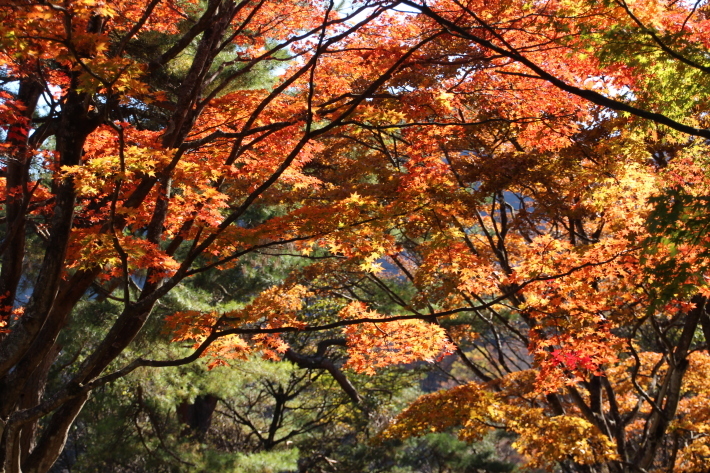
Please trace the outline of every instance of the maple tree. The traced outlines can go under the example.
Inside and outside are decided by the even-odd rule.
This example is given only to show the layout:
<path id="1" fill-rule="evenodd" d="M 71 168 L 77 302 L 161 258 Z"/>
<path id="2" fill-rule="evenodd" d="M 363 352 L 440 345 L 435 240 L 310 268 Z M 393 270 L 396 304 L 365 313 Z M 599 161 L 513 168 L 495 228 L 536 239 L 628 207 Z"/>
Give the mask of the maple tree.
<path id="1" fill-rule="evenodd" d="M 480 382 L 427 396 L 413 404 L 384 435 L 406 436 L 457 426 L 463 439 L 477 439 L 493 428 L 513 432 L 531 467 L 559 464 L 582 471 L 701 471 L 708 455 L 705 372 L 710 327 L 707 306 L 705 212 L 708 119 L 705 87 L 708 5 L 655 1 L 467 2 L 363 1 L 339 10 L 332 2 L 210 1 L 17 1 L 8 2 L 0 14 L 0 71 L 4 85 L 0 105 L 5 170 L 0 317 L 3 333 L 0 345 L 0 461 L 4 472 L 47 472 L 61 452 L 69 430 L 93 390 L 141 368 L 175 367 L 208 355 L 212 368 L 257 352 L 307 368 L 327 370 L 355 403 L 361 398 L 342 369 L 374 374 L 384 366 L 457 354 Z M 173 359 L 121 359 L 161 299 L 189 278 L 232 266 L 255 253 L 269 259 L 302 258 L 308 262 L 243 306 L 217 305 L 213 311 L 176 311 L 165 319 L 175 341 L 194 345 L 193 354 Z M 111 297 L 123 306 L 99 340 L 71 360 L 61 385 L 47 390 L 48 372 L 62 352 L 60 340 L 78 304 Z M 292 349 L 282 335 L 322 333 L 313 354 Z M 347 346 L 348 360 L 341 368 L 325 355 L 334 347 Z"/>
<path id="2" fill-rule="evenodd" d="M 452 340 L 474 339 L 475 358 L 468 361 L 482 381 L 421 398 L 386 432 L 387 436 L 413 435 L 459 426 L 462 439 L 476 439 L 496 428 L 518 434 L 515 446 L 528 457 L 531 468 L 557 464 L 579 471 L 705 471 L 707 463 L 704 416 L 697 408 L 706 403 L 704 391 L 694 380 L 704 372 L 710 323 L 707 312 L 706 251 L 706 96 L 701 86 L 669 94 L 669 88 L 704 73 L 706 6 L 655 2 L 568 3 L 496 7 L 456 3 L 434 8 L 407 2 L 467 45 L 468 51 L 482 50 L 487 59 L 477 79 L 492 81 L 488 89 L 475 82 L 476 91 L 504 103 L 508 89 L 521 98 L 521 81 L 534 93 L 564 100 L 533 125 L 487 136 L 479 131 L 467 142 L 457 134 L 439 146 L 446 158 L 438 165 L 452 173 L 446 206 L 431 209 L 430 223 L 422 229 L 405 223 L 413 284 L 417 287 L 419 304 L 428 303 L 433 316 L 459 312 L 478 319 L 478 328 L 468 320 L 449 321 Z M 520 120 L 521 108 L 509 103 L 495 111 L 511 121 Z M 573 105 L 580 98 L 625 114 L 611 114 Z M 466 81 L 458 77 L 449 92 L 465 103 Z M 574 106 L 576 116 L 571 122 L 559 115 L 563 106 Z"/>

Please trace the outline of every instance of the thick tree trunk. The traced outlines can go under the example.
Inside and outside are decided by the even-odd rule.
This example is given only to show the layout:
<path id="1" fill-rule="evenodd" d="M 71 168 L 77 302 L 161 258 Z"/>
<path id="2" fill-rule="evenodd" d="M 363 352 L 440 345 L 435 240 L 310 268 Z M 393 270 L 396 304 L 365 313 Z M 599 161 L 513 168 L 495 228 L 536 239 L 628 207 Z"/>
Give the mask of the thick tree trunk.
<path id="1" fill-rule="evenodd" d="M 28 78 L 19 82 L 18 99 L 26 107 L 21 116 L 24 120 L 15 124 L 9 128 L 7 141 L 12 146 L 12 153 L 7 162 L 6 175 L 6 195 L 5 208 L 7 223 L 5 238 L 3 242 L 2 267 L 0 274 L 0 317 L 7 319 L 11 317 L 17 294 L 17 289 L 22 276 L 22 270 L 25 248 L 26 207 L 29 202 L 30 192 L 27 186 L 29 178 L 29 167 L 32 156 L 28 144 L 31 128 L 30 120 L 35 111 L 39 98 L 43 91 L 42 84 L 32 78 Z"/>
<path id="2" fill-rule="evenodd" d="M 61 351 L 61 347 L 55 343 L 51 347 L 49 352 L 40 365 L 35 369 L 25 387 L 24 394 L 20 397 L 19 409 L 28 409 L 35 406 L 40 402 L 45 391 L 46 383 L 50 368 Z M 22 426 L 20 433 L 20 461 L 25 462 L 29 456 L 30 452 L 33 451 L 36 445 L 37 421 L 32 421 Z"/>
<path id="3" fill-rule="evenodd" d="M 34 407 L 41 399 L 56 340 L 72 308 L 83 292 L 73 291 L 74 299 L 70 304 L 56 302 L 65 269 L 65 259 L 73 222 L 76 194 L 72 177 L 66 177 L 54 186 L 55 204 L 50 222 L 44 257 L 32 294 L 22 317 L 14 324 L 13 329 L 5 338 L 0 348 L 0 416 L 7 420 L 18 409 Z M 5 426 L 0 453 L 0 459 L 7 473 L 18 473 L 22 456 L 35 468 L 49 468 L 56 457 L 46 466 L 47 462 L 38 457 L 51 458 L 66 438 L 66 430 L 81 409 L 74 402 L 72 409 L 62 415 L 62 419 L 45 428 L 45 437 L 52 440 L 44 442 L 43 449 L 35 448 L 31 455 L 27 449 L 23 452 L 21 446 L 29 449 L 34 442 L 34 422 L 27 424 L 10 424 Z M 63 166 L 78 165 L 81 161 L 84 143 L 87 137 L 99 124 L 99 118 L 89 114 L 89 96 L 70 92 L 64 104 L 56 137 L 59 164 Z M 1 276 L 6 287 L 11 287 L 16 276 L 13 272 L 8 272 Z M 11 251 L 20 252 L 16 244 L 14 249 L 8 248 L 4 256 L 21 260 L 24 249 L 18 254 L 7 256 Z M 55 424 L 59 430 L 50 430 Z M 20 239 L 25 240 L 23 231 Z"/>
<path id="4" fill-rule="evenodd" d="M 74 306 L 93 282 L 96 273 L 89 270 L 76 272 L 70 280 L 62 284 L 65 256 L 73 221 L 76 196 L 73 180 L 69 176 L 54 186 L 55 204 L 43 263 L 24 317 L 0 347 L 0 418 L 5 419 L 18 409 L 33 407 L 21 401 L 33 401 L 35 406 L 41 399 L 46 377 L 45 362 L 51 358 L 50 353 Z M 0 450 L 0 457 L 6 473 L 46 473 L 61 453 L 71 426 L 88 398 L 88 394 L 83 394 L 66 402 L 53 413 L 39 441 L 34 438 L 35 424 L 7 425 Z M 213 21 L 207 22 L 189 73 L 181 88 L 180 102 L 164 134 L 164 144 L 169 147 L 180 146 L 199 112 L 195 107 L 204 87 L 204 80 L 219 50 L 225 32 L 238 6 L 230 1 L 213 0 L 208 8 Z M 126 304 L 122 313 L 99 345 L 87 358 L 67 387 L 84 385 L 98 378 L 110 363 L 133 341 L 144 325 L 155 302 L 150 296 L 160 287 L 160 282 L 145 284 L 139 301 Z M 61 120 L 56 137 L 60 166 L 80 165 L 85 139 L 100 123 L 102 118 L 89 114 L 90 96 L 70 92 L 61 110 Z M 150 227 L 150 239 L 157 242 L 160 238 L 167 209 L 168 177 L 163 186 L 166 194 L 156 205 Z M 157 180 L 148 180 L 148 186 L 139 186 L 136 198 L 128 200 L 124 205 L 134 207 L 143 201 Z M 17 239 L 24 242 L 24 233 Z"/>
<path id="5" fill-rule="evenodd" d="M 213 395 L 196 396 L 194 403 L 182 402 L 176 409 L 176 413 L 179 421 L 187 426 L 183 434 L 196 435 L 198 439 L 203 439 L 212 423 L 212 415 L 217 406 L 218 398 Z"/>
<path id="6" fill-rule="evenodd" d="M 77 416 L 87 401 L 89 396 L 88 393 L 75 398 L 64 405 L 53 415 L 51 420 L 45 429 L 43 434 L 39 440 L 36 447 L 26 460 L 22 465 L 22 469 L 17 471 L 8 471 L 4 473 L 46 473 L 56 461 L 63 449 L 67 439 L 69 430 Z"/>

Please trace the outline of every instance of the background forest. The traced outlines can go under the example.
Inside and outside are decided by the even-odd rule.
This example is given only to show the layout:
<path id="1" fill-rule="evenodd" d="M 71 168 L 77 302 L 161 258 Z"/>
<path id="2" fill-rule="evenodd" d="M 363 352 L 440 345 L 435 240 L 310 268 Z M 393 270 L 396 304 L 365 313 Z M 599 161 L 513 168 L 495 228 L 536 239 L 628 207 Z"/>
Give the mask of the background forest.
<path id="1" fill-rule="evenodd" d="M 0 0 L 0 473 L 95 472 L 499 472 L 541 470 L 588 473 L 705 472 L 710 464 L 710 183 L 709 142 L 710 2 L 670 0 L 361 0 L 337 4 L 329 0 Z"/>
<path id="2" fill-rule="evenodd" d="M 227 472 L 336 471 L 441 472 L 511 472 L 521 459 L 510 446 L 511 437 L 494 435 L 474 445 L 458 440 L 454 432 L 433 433 L 419 439 L 378 441 L 375 437 L 399 411 L 422 394 L 474 378 L 450 356 L 437 366 L 420 363 L 390 368 L 374 377 L 348 373 L 348 379 L 356 388 L 359 401 L 356 405 L 326 369 L 301 367 L 291 362 L 263 360 L 258 356 L 249 360 L 208 370 L 204 361 L 177 368 L 165 368 L 157 373 L 139 372 L 96 391 L 70 432 L 67 445 L 51 471 L 220 471 Z M 208 310 L 226 298 L 221 286 L 232 294 L 273 284 L 279 275 L 258 268 L 258 262 L 251 262 L 241 271 L 227 271 L 216 280 L 196 282 L 172 293 L 160 310 L 165 315 L 184 308 Z M 127 358 L 147 353 L 179 356 L 189 350 L 168 343 L 159 317 L 154 327 L 146 327 L 145 338 L 137 342 Z M 76 353 L 91 337 L 85 329 L 100 331 L 101 317 L 90 312 L 88 307 L 81 312 L 83 334 L 74 336 L 67 353 Z M 319 340 L 308 339 L 287 339 L 293 350 L 299 352 Z M 345 352 L 332 351 L 328 356 L 335 366 L 344 363 Z M 111 302 L 103 302 L 100 313 L 116 309 Z M 310 306 L 309 312 L 325 311 L 326 307 Z M 199 286 L 216 288 L 216 294 Z"/>

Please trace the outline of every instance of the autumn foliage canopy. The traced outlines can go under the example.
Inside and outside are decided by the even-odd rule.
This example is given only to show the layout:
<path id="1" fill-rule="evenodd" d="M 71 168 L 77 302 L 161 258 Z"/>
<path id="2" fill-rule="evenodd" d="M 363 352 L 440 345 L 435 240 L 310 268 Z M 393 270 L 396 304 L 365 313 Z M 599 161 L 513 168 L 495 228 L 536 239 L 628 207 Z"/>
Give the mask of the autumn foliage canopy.
<path id="1" fill-rule="evenodd" d="M 349 370 L 373 375 L 388 365 L 459 356 L 478 381 L 422 397 L 395 419 L 381 437 L 405 437 L 456 427 L 461 438 L 474 442 L 493 430 L 508 431 L 530 468 L 564 465 L 571 472 L 705 472 L 710 461 L 710 332 L 708 272 L 710 268 L 709 83 L 710 4 L 703 1 L 360 0 L 343 5 L 317 0 L 38 0 L 0 1 L 0 111 L 2 175 L 0 302 L 0 472 L 46 473 L 63 448 L 67 433 L 93 390 L 139 369 L 175 366 L 208 356 L 213 367 L 256 354 L 329 370 L 356 403 L 360 397 L 345 375 Z M 300 259 L 288 278 L 236 308 L 171 313 L 164 322 L 174 341 L 194 347 L 184 359 L 121 359 L 163 297 L 190 277 L 234 267 L 253 254 L 267 261 Z M 77 356 L 60 385 L 47 386 L 47 373 L 63 349 L 59 341 L 77 305 L 108 298 L 120 301 L 122 309 L 98 345 Z M 293 352 L 283 335 L 323 334 L 316 355 Z M 327 363 L 326 349 L 346 345 L 349 361 L 339 367 Z"/>

